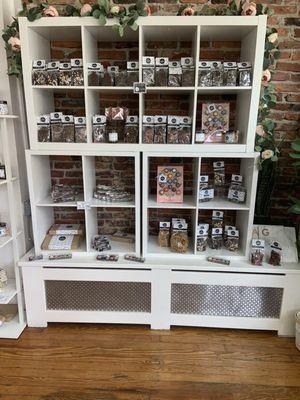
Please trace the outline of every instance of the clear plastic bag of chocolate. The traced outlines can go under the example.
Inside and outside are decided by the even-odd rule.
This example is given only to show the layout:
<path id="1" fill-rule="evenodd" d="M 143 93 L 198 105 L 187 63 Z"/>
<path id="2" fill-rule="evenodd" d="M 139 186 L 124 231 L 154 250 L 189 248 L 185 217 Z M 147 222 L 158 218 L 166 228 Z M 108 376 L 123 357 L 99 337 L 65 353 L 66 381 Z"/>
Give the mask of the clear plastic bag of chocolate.
<path id="1" fill-rule="evenodd" d="M 50 114 L 50 120 L 51 134 L 52 142 L 64 142 L 63 128 L 62 121 L 62 116 L 63 116 L 62 112 L 54 112 Z"/>
<path id="2" fill-rule="evenodd" d="M 201 87 L 208 87 L 212 86 L 211 77 L 211 62 L 205 61 L 201 61 L 199 62 L 198 79 L 198 85 Z"/>
<path id="3" fill-rule="evenodd" d="M 234 229 L 232 229 L 227 231 L 226 237 L 224 240 L 224 244 L 227 250 L 234 252 L 238 251 L 239 247 L 239 231 Z"/>
<path id="4" fill-rule="evenodd" d="M 159 228 L 158 241 L 158 245 L 161 247 L 169 247 L 170 245 L 170 222 L 159 222 Z"/>
<path id="5" fill-rule="evenodd" d="M 35 60 L 33 61 L 32 70 L 32 85 L 47 85 L 47 77 L 46 64 L 45 60 Z"/>
<path id="6" fill-rule="evenodd" d="M 179 61 L 170 61 L 169 64 L 168 82 L 168 86 L 173 87 L 180 87 L 182 84 L 182 69 L 181 65 Z"/>
<path id="7" fill-rule="evenodd" d="M 223 84 L 223 72 L 222 63 L 219 61 L 214 61 L 212 62 L 211 63 L 211 82 L 212 86 L 222 86 Z"/>
<path id="8" fill-rule="evenodd" d="M 75 142 L 78 143 L 86 143 L 87 141 L 86 119 L 85 117 L 74 117 L 75 138 Z"/>
<path id="9" fill-rule="evenodd" d="M 214 179 L 215 195 L 218 197 L 225 197 L 225 169 L 224 162 L 222 161 L 218 161 L 213 163 L 214 175 Z"/>
<path id="10" fill-rule="evenodd" d="M 238 70 L 238 77 L 239 85 L 242 86 L 251 86 L 252 76 L 252 66 L 250 62 L 242 62 L 237 64 Z"/>
<path id="11" fill-rule="evenodd" d="M 189 87 L 194 86 L 195 82 L 195 74 L 194 61 L 192 57 L 182 57 L 181 59 L 182 73 L 182 86 L 185 87 Z"/>
<path id="12" fill-rule="evenodd" d="M 213 210 L 212 215 L 212 228 L 223 228 L 223 222 L 224 212 L 222 211 L 217 210 Z"/>
<path id="13" fill-rule="evenodd" d="M 199 201 L 202 202 L 207 202 L 213 199 L 214 199 L 214 189 L 213 185 L 209 184 L 209 176 L 207 175 L 201 175 L 200 177 L 199 196 Z"/>
<path id="14" fill-rule="evenodd" d="M 154 125 L 155 123 L 154 130 L 154 136 L 153 143 L 160 144 L 165 144 L 167 141 L 167 117 L 165 116 L 155 116 L 154 119 Z"/>
<path id="15" fill-rule="evenodd" d="M 106 67 L 108 68 L 102 71 L 104 72 L 100 73 L 99 80 L 99 86 L 106 86 L 111 87 L 109 86 L 114 86 L 114 73 L 111 72 L 111 67 Z"/>
<path id="16" fill-rule="evenodd" d="M 207 224 L 199 224 L 197 228 L 197 245 L 196 243 L 197 251 L 201 252 L 206 251 L 208 243 L 208 237 L 209 225 Z"/>
<path id="17" fill-rule="evenodd" d="M 87 69 L 88 67 L 88 85 L 91 86 L 99 86 L 100 84 L 100 76 L 103 79 L 104 70 L 102 65 L 100 64 L 102 63 L 89 63 Z"/>
<path id="18" fill-rule="evenodd" d="M 128 116 L 126 120 L 126 123 L 124 131 L 124 142 L 127 143 L 138 143 L 139 139 L 139 129 L 138 116 Z"/>
<path id="19" fill-rule="evenodd" d="M 118 69 L 120 70 L 115 74 L 114 80 L 115 78 L 115 86 L 122 87 L 126 87 L 127 85 L 127 77 L 128 75 L 127 70 L 122 70 Z"/>
<path id="20" fill-rule="evenodd" d="M 108 131 L 109 133 L 113 132 L 113 136 L 109 134 L 109 139 L 111 136 L 113 140 L 108 140 L 112 142 L 120 141 L 124 141 L 124 134 L 125 122 L 129 113 L 129 112 L 128 108 L 124 107 L 109 107 L 105 109 L 105 114 L 107 118 L 107 125 Z M 117 140 L 115 140 L 116 138 L 115 132 L 116 134 L 117 132 Z"/>
<path id="21" fill-rule="evenodd" d="M 71 59 L 72 79 L 72 86 L 83 86 L 84 82 L 83 67 L 83 63 L 82 59 Z"/>
<path id="22" fill-rule="evenodd" d="M 147 57 L 142 57 L 142 75 L 143 81 L 146 85 L 147 86 L 154 86 L 155 84 L 155 58 L 146 56 Z"/>
<path id="23" fill-rule="evenodd" d="M 237 144 L 239 141 L 239 130 L 231 130 L 226 132 L 225 131 L 224 139 L 226 144 Z"/>
<path id="24" fill-rule="evenodd" d="M 223 65 L 223 81 L 225 86 L 236 86 L 237 84 L 237 66 L 236 62 L 224 62 Z"/>
<path id="25" fill-rule="evenodd" d="M 168 64 L 169 62 L 168 58 L 158 57 L 155 60 L 155 86 L 164 86 L 162 87 L 168 86 Z"/>
<path id="26" fill-rule="evenodd" d="M 209 245 L 210 243 L 210 248 L 215 250 L 219 250 L 222 248 L 223 240 L 223 229 L 221 228 L 212 228 L 212 231 L 210 240 Z"/>
<path id="27" fill-rule="evenodd" d="M 74 143 L 75 141 L 75 134 L 74 121 L 74 117 L 71 115 L 64 115 L 62 116 L 63 136 L 63 141 L 69 143 Z"/>
<path id="28" fill-rule="evenodd" d="M 192 138 L 192 121 L 191 117 L 180 117 L 180 125 L 178 135 L 178 143 L 181 144 L 191 144 Z"/>
<path id="29" fill-rule="evenodd" d="M 139 82 L 139 63 L 135 61 L 130 61 L 128 62 L 127 63 L 127 86 L 133 86 L 133 83 L 138 82 Z"/>
<path id="30" fill-rule="evenodd" d="M 59 67 L 59 85 L 62 86 L 71 86 L 72 84 L 72 73 L 71 64 L 68 62 L 60 62 Z"/>
<path id="31" fill-rule="evenodd" d="M 47 65 L 47 85 L 54 86 L 58 86 L 59 84 L 59 69 L 60 63 L 59 61 L 55 61 L 53 62 L 49 62 Z"/>
<path id="32" fill-rule="evenodd" d="M 282 249 L 280 245 L 277 241 L 273 241 L 270 247 L 271 249 L 271 251 L 269 259 L 269 264 L 275 266 L 279 266 L 281 265 Z"/>
<path id="33" fill-rule="evenodd" d="M 64 202 L 75 201 L 77 193 L 77 192 L 74 188 L 68 185 L 60 184 L 55 184 L 52 188 L 51 193 L 51 197 L 54 203 Z"/>
<path id="34" fill-rule="evenodd" d="M 38 138 L 38 142 L 51 142 L 51 138 L 50 121 L 50 116 L 48 115 L 42 115 L 38 117 L 37 118 L 37 128 Z"/>
<path id="35" fill-rule="evenodd" d="M 112 82 L 112 86 L 116 86 L 116 82 L 117 78 L 120 74 L 119 67 L 117 66 L 108 66 L 107 69 L 108 74 L 111 76 Z M 119 82 L 121 83 L 121 77 Z M 120 86 L 124 86 L 122 85 L 117 85 Z"/>
<path id="36" fill-rule="evenodd" d="M 188 249 L 189 243 L 188 234 L 187 229 L 188 231 L 188 226 L 185 220 L 184 219 L 174 220 L 173 218 L 172 223 L 172 229 L 170 241 L 170 246 L 172 251 L 178 253 L 186 253 Z"/>
<path id="37" fill-rule="evenodd" d="M 143 116 L 143 143 L 150 144 L 154 143 L 154 136 L 155 130 L 154 121 L 154 117 L 152 116 Z"/>
<path id="38" fill-rule="evenodd" d="M 167 138 L 167 143 L 170 144 L 178 144 L 179 142 L 178 140 L 180 128 L 180 117 L 174 116 L 168 116 Z"/>
<path id="39" fill-rule="evenodd" d="M 264 257 L 265 248 L 265 244 L 264 240 L 256 239 L 252 239 L 251 258 L 251 264 L 257 266 L 262 266 L 263 261 Z"/>
<path id="40" fill-rule="evenodd" d="M 232 174 L 230 188 L 229 186 L 228 195 L 228 199 L 230 202 L 242 204 L 245 203 L 246 199 L 247 190 L 245 186 L 243 184 L 243 176 L 239 175 Z"/>
<path id="41" fill-rule="evenodd" d="M 93 127 L 92 126 L 93 142 L 96 143 L 104 143 L 108 141 L 107 138 L 106 125 L 106 121 L 107 119 L 105 115 L 94 115 L 92 119 Z"/>

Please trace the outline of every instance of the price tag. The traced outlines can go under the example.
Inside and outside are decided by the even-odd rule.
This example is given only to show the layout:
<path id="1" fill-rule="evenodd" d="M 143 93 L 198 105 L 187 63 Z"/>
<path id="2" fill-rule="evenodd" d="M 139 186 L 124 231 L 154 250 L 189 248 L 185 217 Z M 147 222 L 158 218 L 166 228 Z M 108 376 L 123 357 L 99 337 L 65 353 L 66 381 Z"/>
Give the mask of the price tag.
<path id="1" fill-rule="evenodd" d="M 134 82 L 133 85 L 133 92 L 134 94 L 145 93 L 147 92 L 147 88 L 145 83 L 143 82 Z"/>
<path id="2" fill-rule="evenodd" d="M 82 201 L 78 201 L 77 204 L 77 210 L 90 210 L 91 208 L 91 204 L 88 202 Z"/>

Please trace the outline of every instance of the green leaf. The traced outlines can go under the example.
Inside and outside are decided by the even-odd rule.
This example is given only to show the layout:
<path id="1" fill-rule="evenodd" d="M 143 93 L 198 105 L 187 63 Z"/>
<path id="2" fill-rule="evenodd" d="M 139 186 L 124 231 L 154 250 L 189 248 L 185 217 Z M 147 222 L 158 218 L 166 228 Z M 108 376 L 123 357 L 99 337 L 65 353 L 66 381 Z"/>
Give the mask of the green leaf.
<path id="1" fill-rule="evenodd" d="M 97 9 L 93 11 L 92 16 L 97 19 L 99 18 L 101 13 L 99 9 Z"/>
<path id="2" fill-rule="evenodd" d="M 289 156 L 294 159 L 300 159 L 300 154 L 293 153 L 289 153 Z"/>
<path id="3" fill-rule="evenodd" d="M 148 15 L 147 11 L 143 10 L 142 11 L 138 11 L 139 15 L 143 17 L 149 16 Z"/>
<path id="4" fill-rule="evenodd" d="M 98 2 L 99 6 L 105 10 L 106 14 L 110 13 L 109 12 L 109 2 L 106 0 L 98 0 Z"/>
<path id="5" fill-rule="evenodd" d="M 300 214 L 300 205 L 296 204 L 292 205 L 288 210 L 288 212 L 296 214 Z"/>
<path id="6" fill-rule="evenodd" d="M 145 2 L 142 0 L 137 0 L 136 5 L 137 11 L 140 12 L 138 11 L 142 12 L 144 10 L 145 6 Z"/>
<path id="7" fill-rule="evenodd" d="M 293 163 L 292 162 L 292 166 L 296 168 L 299 168 L 300 166 L 300 161 L 298 161 Z"/>
<path id="8" fill-rule="evenodd" d="M 115 32 L 119 33 L 119 26 L 120 25 L 116 24 L 112 26 L 112 28 Z"/>
<path id="9" fill-rule="evenodd" d="M 134 31 L 136 31 L 138 28 L 138 24 L 136 22 L 132 22 L 134 23 L 130 25 L 130 28 Z"/>
<path id="10" fill-rule="evenodd" d="M 296 151 L 299 151 L 300 153 L 300 139 L 298 140 L 296 140 L 291 143 L 291 148 Z"/>
<path id="11" fill-rule="evenodd" d="M 257 145 L 256 147 L 255 145 L 255 151 L 260 152 L 262 151 L 262 147 Z"/>
<path id="12" fill-rule="evenodd" d="M 276 162 L 278 161 L 278 156 L 274 155 L 275 156 L 271 157 L 271 161 Z"/>
<path id="13" fill-rule="evenodd" d="M 124 27 L 121 25 L 119 25 L 119 29 L 118 30 L 120 37 L 123 37 L 124 33 Z"/>
<path id="14" fill-rule="evenodd" d="M 104 14 L 100 14 L 98 20 L 100 25 L 103 26 L 106 24 L 106 16 Z"/>

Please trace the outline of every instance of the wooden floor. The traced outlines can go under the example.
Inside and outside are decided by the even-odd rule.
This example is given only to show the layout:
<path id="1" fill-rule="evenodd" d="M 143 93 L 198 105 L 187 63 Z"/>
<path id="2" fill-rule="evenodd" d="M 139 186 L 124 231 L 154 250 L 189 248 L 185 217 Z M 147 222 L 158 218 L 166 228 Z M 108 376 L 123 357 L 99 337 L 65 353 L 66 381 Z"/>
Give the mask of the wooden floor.
<path id="1" fill-rule="evenodd" d="M 230 330 L 183 328 L 174 328 L 170 331 L 151 331 L 147 327 L 135 326 L 119 326 L 63 324 L 50 324 L 47 329 L 27 329 L 18 341 L 0 339 L 0 400 L 166 400 L 241 400 L 300 400 L 300 352 L 294 347 L 294 339 L 277 337 L 275 333 Z"/>

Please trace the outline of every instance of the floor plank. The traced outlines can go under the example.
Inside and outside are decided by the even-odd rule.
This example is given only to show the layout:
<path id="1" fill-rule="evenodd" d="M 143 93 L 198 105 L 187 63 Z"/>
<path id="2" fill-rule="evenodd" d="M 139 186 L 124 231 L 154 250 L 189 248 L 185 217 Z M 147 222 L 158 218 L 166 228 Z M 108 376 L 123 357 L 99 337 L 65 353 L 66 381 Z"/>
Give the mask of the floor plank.
<path id="1" fill-rule="evenodd" d="M 0 340 L 0 400 L 171 400 L 272 400 L 300 400 L 300 353 L 295 347 L 293 338 L 278 338 L 275 333 L 254 331 L 188 328 L 175 327 L 170 331 L 151 331 L 148 327 L 138 326 L 96 325 L 82 324 L 50 324 L 47 329 L 27 328 L 19 340 Z"/>

